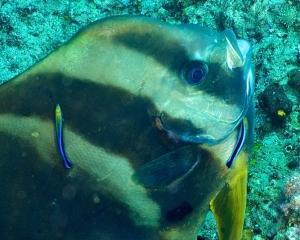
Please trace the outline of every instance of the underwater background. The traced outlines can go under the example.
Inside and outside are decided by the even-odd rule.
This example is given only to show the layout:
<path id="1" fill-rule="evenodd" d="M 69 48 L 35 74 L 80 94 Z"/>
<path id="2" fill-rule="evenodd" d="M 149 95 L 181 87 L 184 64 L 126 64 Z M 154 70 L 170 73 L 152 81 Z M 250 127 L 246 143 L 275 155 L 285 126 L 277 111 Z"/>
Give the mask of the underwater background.
<path id="1" fill-rule="evenodd" d="M 186 23 L 193 23 L 209 27 L 221 32 L 226 28 L 232 29 L 238 38 L 245 38 L 253 45 L 253 61 L 256 80 L 255 92 L 256 122 L 254 152 L 249 165 L 248 196 L 243 239 L 300 239 L 300 174 L 299 170 L 300 162 L 300 116 L 299 112 L 300 82 L 300 0 L 247 0 L 243 1 L 203 0 L 152 1 L 146 0 L 119 0 L 115 1 L 91 0 L 76 0 L 72 1 L 58 0 L 45 1 L 23 0 L 0 0 L 0 84 L 22 72 L 55 49 L 70 38 L 82 27 L 98 19 L 114 15 L 128 14 L 143 15 L 151 17 L 175 24 Z M 199 233 L 199 239 L 217 239 L 217 231 L 213 216 L 209 213 Z"/>

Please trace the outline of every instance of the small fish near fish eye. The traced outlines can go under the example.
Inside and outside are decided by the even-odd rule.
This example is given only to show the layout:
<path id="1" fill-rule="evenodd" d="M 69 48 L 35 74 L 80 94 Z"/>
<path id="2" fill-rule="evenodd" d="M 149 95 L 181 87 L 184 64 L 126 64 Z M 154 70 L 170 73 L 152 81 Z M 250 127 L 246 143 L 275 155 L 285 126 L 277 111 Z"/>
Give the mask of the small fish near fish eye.
<path id="1" fill-rule="evenodd" d="M 195 60 L 186 63 L 183 68 L 183 75 L 186 81 L 191 85 L 197 85 L 203 82 L 205 79 L 207 75 L 209 70 L 207 65 L 203 62 L 201 61 Z"/>

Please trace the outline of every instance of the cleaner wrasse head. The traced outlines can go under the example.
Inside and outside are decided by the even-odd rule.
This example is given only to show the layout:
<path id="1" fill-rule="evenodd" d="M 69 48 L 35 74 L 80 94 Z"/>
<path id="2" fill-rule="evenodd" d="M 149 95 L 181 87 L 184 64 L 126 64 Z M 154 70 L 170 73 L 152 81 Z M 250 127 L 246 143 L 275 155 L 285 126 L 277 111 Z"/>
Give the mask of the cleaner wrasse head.
<path id="1" fill-rule="evenodd" d="M 239 239 L 242 232 L 246 201 L 247 162 L 251 155 L 253 136 L 253 73 L 251 65 L 251 46 L 247 41 L 236 39 L 231 29 L 220 32 L 196 25 L 173 25 L 149 18 L 137 16 L 116 16 L 96 21 L 80 31 L 69 41 L 27 70 L 0 87 L 0 153 L 1 159 L 0 184 L 0 224 L 4 230 L 0 232 L 0 239 L 14 238 L 59 239 L 145 239 L 149 240 L 194 239 L 210 207 L 217 221 L 220 240 Z"/>

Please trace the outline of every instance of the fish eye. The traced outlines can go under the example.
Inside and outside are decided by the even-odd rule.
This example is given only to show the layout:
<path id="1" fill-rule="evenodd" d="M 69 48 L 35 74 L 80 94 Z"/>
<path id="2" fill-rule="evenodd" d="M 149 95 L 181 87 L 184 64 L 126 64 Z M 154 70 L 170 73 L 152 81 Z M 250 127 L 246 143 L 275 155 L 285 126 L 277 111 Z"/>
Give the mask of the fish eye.
<path id="1" fill-rule="evenodd" d="M 204 62 L 200 61 L 191 61 L 187 63 L 186 63 L 183 68 L 183 75 L 188 83 L 191 85 L 197 85 L 201 83 L 205 80 L 206 77 L 208 72 L 208 67 Z"/>

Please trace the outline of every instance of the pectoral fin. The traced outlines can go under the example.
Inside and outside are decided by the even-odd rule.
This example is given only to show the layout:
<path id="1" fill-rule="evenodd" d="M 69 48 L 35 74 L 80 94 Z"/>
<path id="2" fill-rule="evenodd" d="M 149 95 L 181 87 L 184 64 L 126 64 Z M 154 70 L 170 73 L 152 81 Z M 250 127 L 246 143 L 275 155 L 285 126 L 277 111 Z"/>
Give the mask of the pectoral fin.
<path id="1" fill-rule="evenodd" d="M 227 179 L 227 182 L 218 194 L 211 200 L 210 205 L 212 211 L 216 220 L 217 226 L 218 228 L 219 240 L 241 240 L 242 235 L 246 205 L 247 177 L 248 168 L 246 159 L 247 159 L 245 152 L 241 152 L 236 160 L 236 162 Z"/>
<path id="2" fill-rule="evenodd" d="M 144 165 L 134 172 L 132 176 L 133 181 L 147 188 L 157 188 L 164 187 L 181 178 L 187 174 L 191 170 L 195 167 L 198 161 L 199 157 L 199 153 L 197 150 L 196 146 L 191 145 L 186 147 L 181 148 L 162 156 Z"/>

